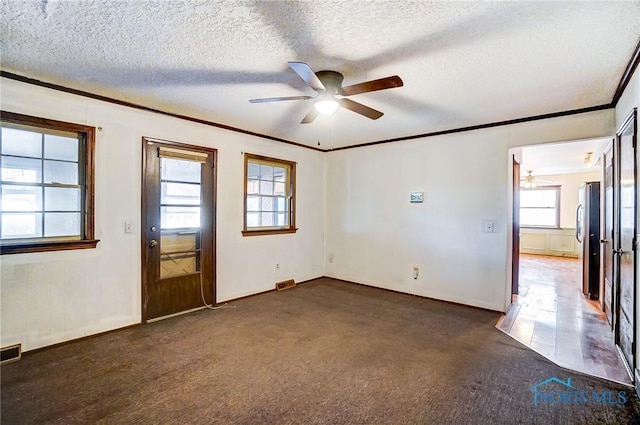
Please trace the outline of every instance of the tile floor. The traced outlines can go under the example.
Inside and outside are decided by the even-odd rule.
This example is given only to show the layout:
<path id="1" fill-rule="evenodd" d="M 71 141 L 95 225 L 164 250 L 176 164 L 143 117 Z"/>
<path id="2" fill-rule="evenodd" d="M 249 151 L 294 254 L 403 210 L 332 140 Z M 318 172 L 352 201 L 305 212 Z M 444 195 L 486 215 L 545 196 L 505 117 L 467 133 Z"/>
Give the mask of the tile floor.
<path id="1" fill-rule="evenodd" d="M 578 283 L 579 259 L 521 254 L 520 271 L 520 292 L 510 311 L 497 324 L 498 328 L 563 367 L 627 384 L 632 382 L 615 347 L 613 332 L 597 302 L 591 301 L 582 294 Z"/>

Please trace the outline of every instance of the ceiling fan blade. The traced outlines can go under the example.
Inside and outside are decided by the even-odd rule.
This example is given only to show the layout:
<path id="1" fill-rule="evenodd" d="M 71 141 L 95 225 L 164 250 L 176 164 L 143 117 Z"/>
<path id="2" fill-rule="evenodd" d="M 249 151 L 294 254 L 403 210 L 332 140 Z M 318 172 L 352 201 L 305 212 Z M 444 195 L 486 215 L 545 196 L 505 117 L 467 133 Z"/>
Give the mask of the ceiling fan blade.
<path id="1" fill-rule="evenodd" d="M 343 99 L 338 100 L 341 106 L 345 108 L 369 118 L 375 120 L 385 115 L 381 112 L 359 103 L 348 99 Z"/>
<path id="2" fill-rule="evenodd" d="M 404 86 L 403 85 L 403 82 L 400 77 L 396 75 L 397 76 L 393 76 L 352 85 L 342 88 L 340 94 L 344 96 L 349 96 L 369 92 Z"/>
<path id="3" fill-rule="evenodd" d="M 288 62 L 288 65 L 312 88 L 317 91 L 322 91 L 327 90 L 323 84 L 310 67 L 306 63 L 300 62 Z"/>
<path id="4" fill-rule="evenodd" d="M 303 119 L 300 124 L 304 124 L 313 122 L 318 115 L 319 114 L 314 105 L 308 113 Z"/>
<path id="5" fill-rule="evenodd" d="M 305 100 L 312 99 L 315 97 L 309 96 L 293 96 L 289 97 L 282 97 L 266 98 L 250 99 L 249 102 L 252 103 L 256 103 L 275 102 L 279 101 L 298 100 Z"/>

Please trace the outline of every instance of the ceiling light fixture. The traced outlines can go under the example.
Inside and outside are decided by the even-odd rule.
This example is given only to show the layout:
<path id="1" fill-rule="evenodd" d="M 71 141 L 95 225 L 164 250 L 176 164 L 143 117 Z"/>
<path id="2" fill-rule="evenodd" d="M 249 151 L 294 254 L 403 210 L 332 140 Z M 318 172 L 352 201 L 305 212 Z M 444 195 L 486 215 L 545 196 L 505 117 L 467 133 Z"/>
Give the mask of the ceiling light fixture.
<path id="1" fill-rule="evenodd" d="M 336 112 L 336 111 L 340 105 L 338 101 L 332 97 L 329 99 L 325 98 L 324 100 L 317 101 L 314 105 L 315 109 L 322 115 L 331 115 Z"/>
<path id="2" fill-rule="evenodd" d="M 528 170 L 527 173 L 529 174 L 522 179 L 522 187 L 529 189 L 531 189 L 537 187 L 536 180 L 536 179 L 532 174 L 532 170 Z"/>
<path id="3" fill-rule="evenodd" d="M 594 153 L 592 152 L 587 152 L 586 157 L 585 155 L 584 163 L 585 167 L 589 167 L 593 166 L 595 162 L 594 159 Z"/>

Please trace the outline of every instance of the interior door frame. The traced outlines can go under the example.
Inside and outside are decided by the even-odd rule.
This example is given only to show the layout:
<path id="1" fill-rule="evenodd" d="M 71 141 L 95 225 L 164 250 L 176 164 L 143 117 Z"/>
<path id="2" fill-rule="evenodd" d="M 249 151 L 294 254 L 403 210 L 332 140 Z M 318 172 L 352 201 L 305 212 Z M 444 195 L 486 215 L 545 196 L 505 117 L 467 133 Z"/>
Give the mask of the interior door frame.
<path id="1" fill-rule="evenodd" d="M 615 268 L 614 264 L 616 255 L 612 252 L 615 247 L 614 242 L 615 224 L 616 220 L 615 211 L 615 174 L 617 167 L 615 163 L 615 138 L 612 138 L 610 142 L 604 150 L 601 157 L 601 161 L 602 165 L 601 170 L 601 187 L 600 196 L 601 216 L 600 267 L 601 274 L 600 279 L 600 292 L 601 296 L 599 302 L 601 310 L 606 313 L 606 290 L 607 258 L 611 259 L 611 292 L 612 297 L 610 307 L 613 311 L 615 304 Z M 612 198 L 610 208 L 610 212 L 607 207 L 607 155 L 611 157 L 611 178 Z M 607 216 L 611 214 L 611 224 L 610 233 L 607 233 Z M 610 325 L 611 330 L 614 331 L 614 314 L 612 314 Z"/>
<path id="2" fill-rule="evenodd" d="M 211 225 L 212 235 L 212 281 L 213 305 L 217 304 L 217 191 L 217 159 L 218 161 L 217 149 L 201 146 L 143 136 L 141 145 L 142 151 L 141 189 L 141 226 L 140 230 L 141 264 L 141 323 L 147 323 L 147 269 L 148 267 L 146 254 L 147 244 L 146 228 L 148 227 L 147 216 L 145 208 L 147 202 L 146 179 L 148 163 L 149 159 L 147 155 L 147 144 L 150 142 L 175 148 L 180 149 L 192 150 L 206 153 L 212 155 L 213 167 L 212 195 L 213 203 L 211 210 L 212 221 Z"/>
<path id="3" fill-rule="evenodd" d="M 517 160 L 515 155 L 512 155 L 513 179 L 512 194 L 513 192 L 512 218 L 512 280 L 511 285 L 512 301 L 514 295 L 518 295 L 519 291 L 519 284 L 520 232 L 520 216 L 519 212 L 520 206 L 520 162 Z"/>
<path id="4" fill-rule="evenodd" d="M 640 189 L 638 182 L 638 157 L 640 153 L 637 147 L 637 125 L 636 108 L 633 108 L 625 118 L 616 132 L 614 140 L 614 224 L 614 246 L 616 250 L 621 251 L 621 210 L 620 195 L 621 165 L 622 135 L 629 123 L 633 121 L 632 145 L 634 154 L 634 235 L 632 243 L 634 260 L 633 299 L 633 311 L 631 320 L 633 329 L 632 336 L 632 364 L 627 364 L 625 357 L 620 346 L 620 305 L 621 297 L 620 268 L 621 260 L 620 255 L 614 255 L 614 274 L 613 278 L 616 286 L 613 294 L 615 298 L 613 309 L 614 323 L 614 337 L 616 346 L 625 363 L 630 369 L 632 379 L 635 384 L 637 361 L 636 356 L 638 312 L 637 304 L 638 296 L 638 229 L 640 228 L 638 220 L 638 197 Z"/>

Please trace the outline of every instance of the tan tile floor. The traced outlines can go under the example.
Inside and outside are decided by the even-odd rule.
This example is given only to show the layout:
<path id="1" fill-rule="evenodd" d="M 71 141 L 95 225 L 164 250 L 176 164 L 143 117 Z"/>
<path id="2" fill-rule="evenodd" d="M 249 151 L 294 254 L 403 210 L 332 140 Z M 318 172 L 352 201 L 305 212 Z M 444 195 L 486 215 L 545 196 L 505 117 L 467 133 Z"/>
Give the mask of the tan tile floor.
<path id="1" fill-rule="evenodd" d="M 591 301 L 582 294 L 578 281 L 580 263 L 578 259 L 521 254 L 520 271 L 520 292 L 510 311 L 498 323 L 497 327 L 561 366 L 581 372 L 628 384 L 632 382 L 616 349 L 612 330 L 597 302 Z"/>

